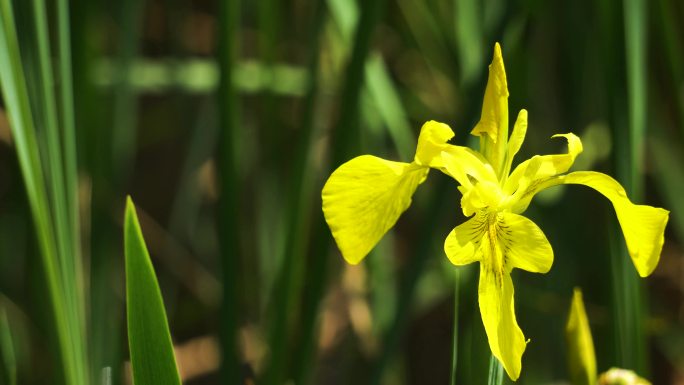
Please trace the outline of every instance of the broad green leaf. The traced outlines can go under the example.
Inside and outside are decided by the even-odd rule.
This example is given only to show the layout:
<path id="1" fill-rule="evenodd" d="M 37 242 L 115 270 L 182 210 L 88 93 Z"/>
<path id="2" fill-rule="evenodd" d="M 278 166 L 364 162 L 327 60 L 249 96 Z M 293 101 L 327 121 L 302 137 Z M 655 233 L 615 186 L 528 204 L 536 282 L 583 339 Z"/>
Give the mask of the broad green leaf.
<path id="1" fill-rule="evenodd" d="M 134 383 L 138 385 L 148 385 L 163 384 L 172 385 L 181 383 L 173 351 L 173 347 L 161 294 L 156 277 L 141 230 L 132 200 L 128 197 L 126 207 L 124 230 L 127 316 L 130 357 Z"/>

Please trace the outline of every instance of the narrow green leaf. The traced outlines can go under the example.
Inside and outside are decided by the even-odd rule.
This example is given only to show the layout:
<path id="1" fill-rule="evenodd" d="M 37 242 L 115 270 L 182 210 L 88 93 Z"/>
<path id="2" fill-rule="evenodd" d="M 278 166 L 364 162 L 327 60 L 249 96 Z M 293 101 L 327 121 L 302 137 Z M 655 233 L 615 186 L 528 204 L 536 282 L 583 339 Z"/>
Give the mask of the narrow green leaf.
<path id="1" fill-rule="evenodd" d="M 489 368 L 488 381 L 488 385 L 501 385 L 503 382 L 503 367 L 499 360 L 493 355 L 491 355 Z"/>
<path id="2" fill-rule="evenodd" d="M 456 385 L 457 357 L 458 359 L 458 333 L 459 295 L 460 275 L 460 271 L 457 267 L 454 271 L 455 276 L 454 281 L 454 311 L 452 343 L 452 359 L 450 381 L 450 385 Z"/>
<path id="3" fill-rule="evenodd" d="M 2 364 L 3 368 L 0 372 L 2 375 L 0 378 L 5 384 L 12 385 L 16 385 L 17 381 L 16 374 L 16 359 L 13 341 L 7 314 L 4 308 L 0 308 L 0 355 L 2 359 Z"/>
<path id="4" fill-rule="evenodd" d="M 132 200 L 128 196 L 126 207 L 124 230 L 126 285 L 127 319 L 130 356 L 134 382 L 137 385 L 170 384 L 181 384 L 173 351 L 173 347 L 161 294 L 156 277 L 141 230 Z"/>
<path id="5" fill-rule="evenodd" d="M 0 82 L 3 98 L 8 112 L 12 136 L 24 182 L 42 258 L 48 294 L 54 317 L 54 324 L 65 383 L 78 385 L 85 383 L 84 368 L 85 357 L 80 349 L 82 328 L 77 325 L 79 318 L 73 303 L 73 291 L 65 289 L 65 285 L 70 285 L 71 290 L 75 284 L 74 279 L 64 282 L 52 218 L 46 187 L 46 180 L 40 157 L 40 151 L 23 68 L 11 0 L 0 0 Z"/>

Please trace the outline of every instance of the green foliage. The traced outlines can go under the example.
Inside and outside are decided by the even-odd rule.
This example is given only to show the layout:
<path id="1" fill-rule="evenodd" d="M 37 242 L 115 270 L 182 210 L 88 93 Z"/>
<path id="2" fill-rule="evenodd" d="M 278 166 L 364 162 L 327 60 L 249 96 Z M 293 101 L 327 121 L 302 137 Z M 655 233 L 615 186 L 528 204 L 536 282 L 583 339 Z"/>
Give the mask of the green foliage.
<path id="1" fill-rule="evenodd" d="M 126 270 L 126 293 L 128 336 L 133 378 L 136 385 L 172 384 L 180 384 L 180 381 L 162 297 L 157 280 L 141 230 L 134 205 L 129 196 L 127 200 L 124 224 L 124 234 Z"/>

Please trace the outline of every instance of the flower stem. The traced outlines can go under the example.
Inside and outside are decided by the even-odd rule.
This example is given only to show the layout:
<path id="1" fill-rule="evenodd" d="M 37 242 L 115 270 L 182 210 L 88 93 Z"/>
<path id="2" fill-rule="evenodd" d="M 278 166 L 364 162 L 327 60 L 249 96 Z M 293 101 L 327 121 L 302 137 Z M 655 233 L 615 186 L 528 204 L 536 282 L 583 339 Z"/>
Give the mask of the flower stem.
<path id="1" fill-rule="evenodd" d="M 498 385 L 502 384 L 503 380 L 503 368 L 501 364 L 497 358 L 493 354 L 490 359 L 489 372 L 488 381 L 488 385 Z"/>
<path id="2" fill-rule="evenodd" d="M 458 347 L 458 322 L 459 300 L 460 271 L 458 268 L 457 268 L 454 269 L 455 274 L 454 281 L 454 315 L 453 326 L 452 349 L 452 357 L 451 374 L 450 385 L 456 385 L 456 371 L 457 367 Z"/>

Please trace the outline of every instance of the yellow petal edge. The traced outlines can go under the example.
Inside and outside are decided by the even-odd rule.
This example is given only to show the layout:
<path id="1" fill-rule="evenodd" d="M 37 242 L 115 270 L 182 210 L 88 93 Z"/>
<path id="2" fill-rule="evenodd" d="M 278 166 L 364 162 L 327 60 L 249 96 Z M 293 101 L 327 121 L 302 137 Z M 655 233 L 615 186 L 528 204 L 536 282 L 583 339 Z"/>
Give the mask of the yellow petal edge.
<path id="1" fill-rule="evenodd" d="M 322 206 L 325 219 L 344 258 L 349 264 L 358 264 L 370 251 L 396 222 L 400 215 L 410 206 L 411 198 L 417 187 L 426 177 L 428 169 L 413 164 L 390 161 L 370 155 L 363 155 L 346 162 L 331 174 L 322 191 Z"/>

